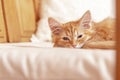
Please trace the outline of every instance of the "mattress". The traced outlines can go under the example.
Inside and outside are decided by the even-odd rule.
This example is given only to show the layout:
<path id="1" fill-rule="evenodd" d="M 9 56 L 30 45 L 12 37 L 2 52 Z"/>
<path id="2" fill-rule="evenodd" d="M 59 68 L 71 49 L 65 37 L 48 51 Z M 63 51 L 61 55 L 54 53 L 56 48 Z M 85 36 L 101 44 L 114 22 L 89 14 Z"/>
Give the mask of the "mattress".
<path id="1" fill-rule="evenodd" d="M 0 44 L 0 80 L 114 80 L 115 78 L 115 61 L 116 51 L 114 50 L 93 49 L 79 49 L 61 48 L 53 48 L 51 43 L 44 43 L 40 42 L 42 43 L 8 43 Z"/>

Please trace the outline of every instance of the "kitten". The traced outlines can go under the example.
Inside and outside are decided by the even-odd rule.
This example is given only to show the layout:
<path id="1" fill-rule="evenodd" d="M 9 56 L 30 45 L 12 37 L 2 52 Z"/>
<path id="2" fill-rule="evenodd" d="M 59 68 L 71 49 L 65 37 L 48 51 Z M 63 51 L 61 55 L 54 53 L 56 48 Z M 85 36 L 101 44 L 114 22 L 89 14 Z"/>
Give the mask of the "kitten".
<path id="1" fill-rule="evenodd" d="M 80 19 L 76 21 L 72 21 L 67 23 L 62 24 L 57 21 L 56 20 L 52 18 L 48 18 L 49 27 L 50 27 L 52 34 L 52 40 L 54 44 L 54 47 L 59 47 L 76 48 L 102 48 L 106 49 L 110 48 L 114 48 L 115 34 L 114 36 L 115 32 L 115 24 L 114 20 L 110 18 L 106 18 L 106 19 L 102 21 L 97 23 L 93 22 L 92 22 L 91 18 L 91 14 L 89 10 L 84 13 L 84 14 Z"/>

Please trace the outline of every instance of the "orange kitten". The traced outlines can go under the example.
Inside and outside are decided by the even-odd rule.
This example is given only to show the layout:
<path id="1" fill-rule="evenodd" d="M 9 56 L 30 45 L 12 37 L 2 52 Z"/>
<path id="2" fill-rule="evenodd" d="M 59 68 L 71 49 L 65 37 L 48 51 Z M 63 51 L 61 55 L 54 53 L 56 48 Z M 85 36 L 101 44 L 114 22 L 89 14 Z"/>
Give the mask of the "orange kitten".
<path id="1" fill-rule="evenodd" d="M 50 18 L 48 20 L 49 26 L 51 30 L 52 34 L 52 40 L 54 44 L 54 47 L 60 47 L 77 48 L 114 48 L 114 42 L 115 38 L 114 37 L 115 31 L 114 26 L 115 20 L 114 20 L 110 18 L 108 18 L 98 23 L 92 22 L 91 19 L 91 15 L 90 11 L 87 11 L 80 19 L 76 21 L 72 21 L 67 23 L 62 24 L 55 20 L 56 19 Z M 108 43 L 110 45 L 107 45 Z M 106 43 L 107 40 L 107 44 Z"/>

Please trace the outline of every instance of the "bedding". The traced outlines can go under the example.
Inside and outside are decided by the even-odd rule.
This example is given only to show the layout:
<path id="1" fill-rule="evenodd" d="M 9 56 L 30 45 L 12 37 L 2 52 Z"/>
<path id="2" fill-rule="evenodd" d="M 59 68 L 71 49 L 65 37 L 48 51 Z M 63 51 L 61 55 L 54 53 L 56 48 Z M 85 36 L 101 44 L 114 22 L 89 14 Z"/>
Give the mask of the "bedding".
<path id="1" fill-rule="evenodd" d="M 95 49 L 78 49 L 60 48 L 52 48 L 52 44 L 50 43 L 6 43 L 2 44 L 1 42 L 0 47 L 0 80 L 114 80 L 115 78 L 115 58 L 116 54 L 115 50 L 111 50 Z"/>

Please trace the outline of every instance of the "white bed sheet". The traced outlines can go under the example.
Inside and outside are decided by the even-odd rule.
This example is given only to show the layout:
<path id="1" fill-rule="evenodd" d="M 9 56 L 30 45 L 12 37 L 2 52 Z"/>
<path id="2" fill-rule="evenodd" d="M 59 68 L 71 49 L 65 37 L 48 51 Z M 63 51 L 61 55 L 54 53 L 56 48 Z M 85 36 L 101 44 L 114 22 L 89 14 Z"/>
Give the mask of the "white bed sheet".
<path id="1" fill-rule="evenodd" d="M 52 44 L 46 43 L 11 43 L 9 44 L 0 44 L 0 80 L 114 80 L 115 72 L 115 50 L 109 50 L 93 49 L 95 50 L 89 49 L 76 49 L 58 48 L 52 48 Z"/>

